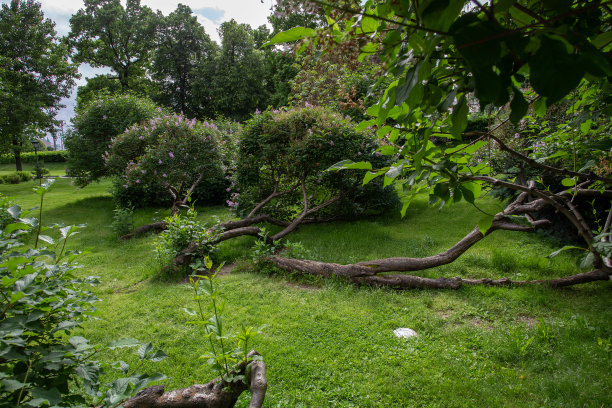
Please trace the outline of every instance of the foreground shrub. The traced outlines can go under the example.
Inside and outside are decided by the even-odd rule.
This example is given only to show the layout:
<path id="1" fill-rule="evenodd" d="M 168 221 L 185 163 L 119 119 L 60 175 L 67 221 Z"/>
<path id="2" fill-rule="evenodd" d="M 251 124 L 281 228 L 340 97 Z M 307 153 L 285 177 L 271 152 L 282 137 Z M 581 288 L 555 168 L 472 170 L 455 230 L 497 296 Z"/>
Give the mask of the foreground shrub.
<path id="1" fill-rule="evenodd" d="M 67 174 L 76 178 L 76 184 L 83 186 L 108 174 L 103 157 L 104 153 L 108 150 L 112 138 L 122 133 L 133 124 L 142 122 L 160 114 L 154 103 L 150 99 L 129 95 L 104 95 L 97 99 L 93 100 L 73 119 L 74 131 L 67 135 L 65 142 L 68 153 Z"/>

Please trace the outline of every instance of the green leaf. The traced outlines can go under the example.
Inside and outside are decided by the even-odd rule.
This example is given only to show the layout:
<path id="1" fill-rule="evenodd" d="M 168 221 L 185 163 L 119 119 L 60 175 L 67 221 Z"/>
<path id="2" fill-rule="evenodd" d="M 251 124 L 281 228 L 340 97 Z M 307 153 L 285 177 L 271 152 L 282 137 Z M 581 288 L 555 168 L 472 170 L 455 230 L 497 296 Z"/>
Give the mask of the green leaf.
<path id="1" fill-rule="evenodd" d="M 535 91 L 542 96 L 547 98 L 547 106 L 550 106 L 565 96 L 578 85 L 583 76 L 585 71 L 579 56 L 573 54 L 569 54 L 565 46 L 561 41 L 542 36 L 541 41 L 541 45 L 537 51 L 528 61 L 530 69 L 530 81 Z"/>
<path id="2" fill-rule="evenodd" d="M 371 163 L 365 161 L 359 162 L 354 162 L 350 160 L 343 160 L 333 165 L 326 170 L 327 171 L 339 170 L 350 169 L 371 170 L 372 168 Z"/>
<path id="3" fill-rule="evenodd" d="M 466 101 L 465 97 L 461 97 L 458 103 L 454 108 L 451 117 L 452 123 L 451 132 L 454 138 L 460 139 L 463 132 L 467 126 L 467 118 L 469 111 Z"/>
<path id="4" fill-rule="evenodd" d="M 594 263 L 595 257 L 593 253 L 589 252 L 581 261 L 579 265 L 580 269 L 586 269 L 592 267 L 593 263 Z"/>
<path id="5" fill-rule="evenodd" d="M 365 174 L 362 185 L 364 185 L 368 183 L 373 179 L 382 175 L 386 173 L 387 169 L 382 169 L 377 172 L 374 172 L 370 171 Z"/>
<path id="6" fill-rule="evenodd" d="M 163 360 L 169 356 L 162 350 L 156 350 L 155 352 L 151 353 L 146 356 L 146 360 L 148 360 L 152 362 L 158 362 Z"/>
<path id="7" fill-rule="evenodd" d="M 479 230 L 484 236 L 490 227 L 491 228 L 494 218 L 494 216 L 490 216 L 488 215 L 480 219 L 478 226 Z"/>
<path id="8" fill-rule="evenodd" d="M 286 31 L 281 32 L 275 35 L 271 40 L 261 46 L 266 47 L 276 44 L 290 42 L 303 39 L 308 37 L 312 37 L 317 33 L 314 29 L 302 27 L 294 27 Z"/>
<path id="9" fill-rule="evenodd" d="M 35 406 L 40 406 L 46 404 L 53 406 L 57 404 L 62 401 L 62 396 L 60 392 L 57 388 L 53 388 L 49 390 L 44 389 L 36 387 L 36 388 L 31 389 L 31 395 L 35 398 L 28 402 L 28 405 Z"/>
<path id="10" fill-rule="evenodd" d="M 377 30 L 380 23 L 379 20 L 376 19 L 372 17 L 367 16 L 362 19 L 361 24 L 363 32 L 367 34 L 375 32 Z"/>
<path id="11" fill-rule="evenodd" d="M 511 122 L 514 124 L 518 124 L 522 117 L 527 113 L 528 109 L 528 103 L 524 98 L 521 92 L 517 88 L 513 88 L 514 95 L 510 104 L 511 112 L 509 117 Z"/>
<path id="12" fill-rule="evenodd" d="M 137 351 L 138 357 L 142 360 L 144 359 L 152 352 L 153 348 L 152 344 L 149 341 L 148 343 L 141 345 Z"/>
<path id="13" fill-rule="evenodd" d="M 577 249 L 584 251 L 587 249 L 575 246 L 565 246 L 557 250 L 546 256 L 546 258 L 553 258 L 560 254 L 560 253 L 568 250 Z"/>
<path id="14" fill-rule="evenodd" d="M 574 186 L 576 183 L 576 182 L 575 178 L 566 178 L 562 180 L 561 183 L 563 186 L 570 187 Z"/>
<path id="15" fill-rule="evenodd" d="M 55 240 L 53 238 L 46 235 L 41 235 L 43 234 L 39 235 L 39 239 L 52 245 L 55 244 Z"/>
<path id="16" fill-rule="evenodd" d="M 4 230 L 5 234 L 10 234 L 15 231 L 18 230 L 27 230 L 31 227 L 27 224 L 22 222 L 17 222 L 19 223 L 8 224 L 5 228 Z"/>

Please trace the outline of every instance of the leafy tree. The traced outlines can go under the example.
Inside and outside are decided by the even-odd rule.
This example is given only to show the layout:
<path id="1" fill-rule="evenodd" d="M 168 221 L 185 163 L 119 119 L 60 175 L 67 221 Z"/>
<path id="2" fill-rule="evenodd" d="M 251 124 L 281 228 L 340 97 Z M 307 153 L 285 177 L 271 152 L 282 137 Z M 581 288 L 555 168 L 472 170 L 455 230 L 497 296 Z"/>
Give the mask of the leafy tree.
<path id="1" fill-rule="evenodd" d="M 70 19 L 71 31 L 69 35 L 71 44 L 76 50 L 74 61 L 80 63 L 87 63 L 94 67 L 108 67 L 114 71 L 123 89 L 129 89 L 131 77 L 144 75 L 152 57 L 152 51 L 155 47 L 155 35 L 158 19 L 151 9 L 140 4 L 140 0 L 127 0 L 125 7 L 117 0 L 84 0 L 85 9 L 81 9 Z"/>
<path id="2" fill-rule="evenodd" d="M 119 95 L 125 93 L 123 88 L 117 77 L 111 74 L 105 75 L 98 75 L 94 77 L 86 79 L 86 84 L 78 87 L 77 94 L 75 112 L 81 112 L 86 109 L 90 102 L 102 95 L 115 94 Z M 160 92 L 158 84 L 138 73 L 138 76 L 129 76 L 128 83 L 129 93 L 133 95 L 137 95 L 145 98 L 156 99 Z"/>
<path id="3" fill-rule="evenodd" d="M 200 111 L 200 104 L 194 96 L 192 90 L 198 66 L 205 60 L 213 59 L 218 47 L 205 32 L 188 6 L 179 4 L 176 10 L 163 19 L 160 25 L 153 64 L 151 70 L 153 78 L 160 84 L 161 91 L 157 100 L 164 105 L 169 106 L 176 112 L 182 112 L 189 116 L 196 116 Z"/>
<path id="4" fill-rule="evenodd" d="M 20 154 L 28 140 L 27 130 L 35 128 L 44 129 L 52 126 L 55 112 L 61 98 L 68 96 L 77 74 L 77 69 L 69 60 L 69 49 L 57 40 L 53 21 L 45 19 L 39 3 L 31 0 L 14 0 L 7 4 L 3 4 L 0 14 L 0 77 L 0 137 L 3 151 L 11 150 L 15 156 L 16 170 L 22 171 Z"/>
<path id="5" fill-rule="evenodd" d="M 211 78 L 210 83 L 200 82 L 199 87 L 211 88 L 211 98 L 216 114 L 241 120 L 246 118 L 257 109 L 265 109 L 267 105 L 267 94 L 265 88 L 265 64 L 262 52 L 255 49 L 254 44 L 253 32 L 250 26 L 246 24 L 238 24 L 234 19 L 223 23 L 219 29 L 219 33 L 221 37 L 221 49 L 214 63 L 212 76 L 210 72 L 211 66 L 207 64 L 202 69 L 209 70 L 207 75 L 202 76 Z"/>
<path id="6" fill-rule="evenodd" d="M 103 157 L 105 153 L 109 149 L 112 139 L 122 133 L 132 125 L 152 118 L 161 114 L 161 108 L 157 108 L 151 100 L 133 95 L 103 95 L 89 102 L 73 119 L 74 131 L 66 136 L 65 145 L 68 152 L 67 165 L 67 173 L 76 179 L 77 184 L 84 186 L 93 181 L 97 181 L 108 174 Z"/>
<path id="7" fill-rule="evenodd" d="M 363 282 L 401 287 L 457 287 L 463 283 L 509 285 L 509 280 L 489 281 L 456 278 L 433 280 L 399 274 L 391 275 L 381 273 L 424 269 L 451 262 L 486 235 L 498 229 L 529 231 L 550 224 L 550 220 L 534 218 L 536 211 L 549 206 L 566 216 L 582 237 L 586 256 L 582 265 L 593 269 L 589 272 L 545 282 L 537 281 L 520 283 L 547 283 L 556 287 L 610 278 L 612 248 L 605 238 L 612 220 L 609 216 L 604 224 L 589 224 L 573 202 L 576 196 L 612 196 L 612 179 L 569 164 L 576 161 L 560 160 L 560 155 L 540 156 L 514 148 L 495 133 L 501 124 L 518 124 L 530 109 L 540 116 L 572 92 L 578 93 L 577 100 L 586 100 L 574 112 L 574 118 L 553 129 L 540 128 L 531 142 L 536 143 L 544 137 L 569 141 L 578 128 L 596 126 L 609 131 L 609 125 L 595 124 L 596 119 L 610 123 L 610 97 L 592 98 L 593 89 L 609 96 L 612 67 L 609 18 L 610 10 L 600 2 L 529 2 L 495 1 L 485 5 L 468 1 L 424 2 L 367 1 L 363 4 L 329 4 L 314 0 L 309 2 L 325 8 L 331 25 L 317 34 L 307 28 L 278 34 L 276 40 L 285 41 L 303 36 L 325 48 L 334 48 L 342 39 L 361 46 L 361 58 L 375 53 L 385 67 L 390 81 L 377 105 L 367 110 L 373 118 L 360 127 L 375 126 L 389 144 L 380 152 L 398 158 L 392 166 L 381 168 L 362 166 L 370 170 L 366 177 L 384 177 L 386 183 L 393 183 L 403 192 L 404 210 L 416 194 L 430 193 L 430 203 L 443 206 L 463 200 L 476 205 L 475 199 L 492 187 L 504 187 L 517 191 L 519 195 L 501 213 L 485 217 L 462 241 L 446 252 L 423 259 L 395 258 L 338 267 L 313 263 L 306 265 L 277 258 L 273 260 L 279 266 L 313 273 L 322 269 Z M 496 142 L 500 149 L 536 172 L 554 174 L 562 188 L 557 189 L 541 177 L 528 180 L 504 179 L 504 174 L 496 174 L 487 162 L 478 163 L 473 156 L 490 142 Z M 468 143 L 462 143 L 472 97 L 476 98 L 481 109 L 495 112 L 498 124 Z M 355 168 L 355 163 L 343 163 L 337 168 Z M 560 150 L 578 145 L 575 139 Z M 524 217 L 525 224 L 515 223 L 517 216 Z M 598 159 L 591 149 L 591 159 Z"/>

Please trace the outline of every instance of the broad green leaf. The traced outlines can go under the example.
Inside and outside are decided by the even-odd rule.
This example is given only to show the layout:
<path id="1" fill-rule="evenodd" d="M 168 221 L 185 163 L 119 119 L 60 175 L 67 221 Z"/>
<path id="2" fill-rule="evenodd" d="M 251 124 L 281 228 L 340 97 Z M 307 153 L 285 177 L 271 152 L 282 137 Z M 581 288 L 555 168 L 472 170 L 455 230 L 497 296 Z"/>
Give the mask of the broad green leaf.
<path id="1" fill-rule="evenodd" d="M 595 259 L 594 253 L 590 252 L 581 260 L 579 266 L 582 270 L 583 269 L 591 268 Z"/>
<path id="2" fill-rule="evenodd" d="M 154 362 L 158 362 L 163 360 L 169 356 L 162 350 L 156 350 L 156 351 L 147 355 L 146 360 L 148 360 Z"/>
<path id="3" fill-rule="evenodd" d="M 535 54 L 528 61 L 530 69 L 530 82 L 536 92 L 542 96 L 547 97 L 547 106 L 550 106 L 562 98 L 578 85 L 584 74 L 584 68 L 578 55 L 568 53 L 565 46 L 561 41 L 542 36 L 541 46 Z"/>
<path id="4" fill-rule="evenodd" d="M 57 388 L 53 388 L 49 390 L 37 387 L 30 390 L 31 393 L 34 398 L 32 400 L 28 401 L 28 405 L 33 406 L 39 406 L 46 405 L 53 406 L 57 404 L 62 401 L 62 396 L 60 392 Z"/>
<path id="5" fill-rule="evenodd" d="M 514 95 L 510 104 L 511 111 L 510 116 L 510 121 L 515 124 L 518 124 L 522 117 L 527 113 L 528 109 L 528 103 L 524 98 L 522 94 L 518 89 L 514 88 Z"/>
<path id="6" fill-rule="evenodd" d="M 55 240 L 51 237 L 46 235 L 41 235 L 43 234 L 39 235 L 39 239 L 52 245 L 55 244 Z"/>
<path id="7" fill-rule="evenodd" d="M 577 249 L 584 251 L 587 249 L 575 246 L 565 246 L 557 250 L 546 256 L 546 258 L 551 258 L 555 257 L 560 254 L 560 253 L 568 250 Z"/>
<path id="8" fill-rule="evenodd" d="M 570 187 L 574 186 L 576 183 L 576 179 L 574 178 L 566 178 L 561 181 L 561 182 L 563 186 Z"/>
<path id="9" fill-rule="evenodd" d="M 480 219 L 479 223 L 478 224 L 479 231 L 484 235 L 485 235 L 487 231 L 488 231 L 492 224 L 495 216 L 491 216 L 487 215 Z"/>
<path id="10" fill-rule="evenodd" d="M 451 132 L 454 138 L 461 139 L 461 134 L 467 126 L 467 116 L 469 112 L 465 97 L 461 97 L 458 103 L 454 108 L 451 116 L 452 124 Z"/>
<path id="11" fill-rule="evenodd" d="M 138 356 L 141 360 L 145 359 L 148 355 L 148 354 L 152 352 L 153 348 L 152 344 L 149 342 L 141 345 L 137 351 Z"/>
<path id="12" fill-rule="evenodd" d="M 303 39 L 303 38 L 312 37 L 317 33 L 314 29 L 302 27 L 294 27 L 286 31 L 281 32 L 277 34 L 269 41 L 261 46 L 264 47 L 271 46 L 271 45 L 283 43 L 290 42 Z"/>
<path id="13" fill-rule="evenodd" d="M 368 171 L 365 175 L 363 181 L 362 185 L 364 185 L 368 183 L 373 179 L 382 175 L 386 173 L 387 169 L 382 169 L 377 172 Z"/>
<path id="14" fill-rule="evenodd" d="M 344 160 L 333 165 L 325 171 L 340 170 L 347 169 L 372 170 L 372 164 L 368 162 L 364 161 L 360 162 L 354 162 L 350 160 Z"/>
<path id="15" fill-rule="evenodd" d="M 380 23 L 379 20 L 376 19 L 372 17 L 367 16 L 362 19 L 361 25 L 364 33 L 367 34 L 373 33 L 377 30 Z"/>
<path id="16" fill-rule="evenodd" d="M 15 231 L 18 230 L 27 230 L 31 227 L 27 224 L 22 222 L 17 222 L 19 223 L 8 224 L 5 228 L 4 230 L 5 234 L 10 234 Z"/>

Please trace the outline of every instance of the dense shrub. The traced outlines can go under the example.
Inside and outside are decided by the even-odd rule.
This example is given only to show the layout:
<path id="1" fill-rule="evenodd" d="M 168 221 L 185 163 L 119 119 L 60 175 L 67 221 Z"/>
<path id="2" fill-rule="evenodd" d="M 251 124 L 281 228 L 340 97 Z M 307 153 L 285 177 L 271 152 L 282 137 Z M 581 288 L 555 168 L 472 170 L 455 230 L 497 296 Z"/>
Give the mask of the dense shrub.
<path id="1" fill-rule="evenodd" d="M 64 150 L 62 151 L 41 151 L 37 153 L 39 161 L 43 161 L 48 163 L 55 162 L 66 162 L 68 152 Z M 36 154 L 33 152 L 22 152 L 20 156 L 22 163 L 36 163 Z M 14 155 L 0 155 L 0 164 L 15 164 L 15 159 Z"/>
<path id="2" fill-rule="evenodd" d="M 362 187 L 363 171 L 353 170 L 338 172 L 325 170 L 341 160 L 370 161 L 375 168 L 386 166 L 388 158 L 377 152 L 379 146 L 374 135 L 368 132 L 358 132 L 350 120 L 328 109 L 308 107 L 286 111 L 267 111 L 252 118 L 245 126 L 241 135 L 237 170 L 232 198 L 228 203 L 243 215 L 247 214 L 256 204 L 273 192 L 276 185 L 278 191 L 286 190 L 303 178 L 307 184 L 309 209 L 318 205 L 341 193 L 341 199 L 325 209 L 327 216 L 352 217 L 363 213 L 382 210 L 397 203 L 395 192 L 382 186 L 382 180 Z M 302 211 L 303 198 L 301 189 L 296 188 L 293 193 L 284 195 L 272 201 L 261 211 L 285 219 L 291 219 Z"/>
<path id="3" fill-rule="evenodd" d="M 4 175 L 0 176 L 0 181 L 1 179 L 2 184 L 19 184 L 21 180 L 21 178 L 17 172 L 13 172 L 15 173 L 11 173 Z"/>
<path id="4" fill-rule="evenodd" d="M 225 187 L 226 183 L 219 148 L 221 134 L 215 124 L 186 119 L 179 115 L 157 117 L 139 125 L 133 125 L 124 133 L 113 139 L 109 152 L 105 153 L 106 164 L 110 173 L 119 177 L 113 191 L 118 202 L 122 204 L 127 201 L 136 206 L 157 204 L 161 200 L 167 200 L 171 202 L 177 198 L 184 197 L 190 187 L 197 181 L 196 198 L 201 198 L 204 203 L 219 202 L 225 195 Z M 148 197 L 151 201 L 143 202 Z"/>
<path id="5" fill-rule="evenodd" d="M 161 114 L 161 109 L 157 108 L 151 100 L 128 94 L 126 95 L 103 95 L 93 100 L 73 119 L 74 129 L 66 138 L 65 144 L 68 151 L 67 170 L 68 175 L 77 178 L 76 183 L 80 185 L 85 185 L 107 175 L 107 171 L 103 157 L 104 153 L 108 150 L 112 138 L 122 133 L 133 124 L 142 122 Z"/>

